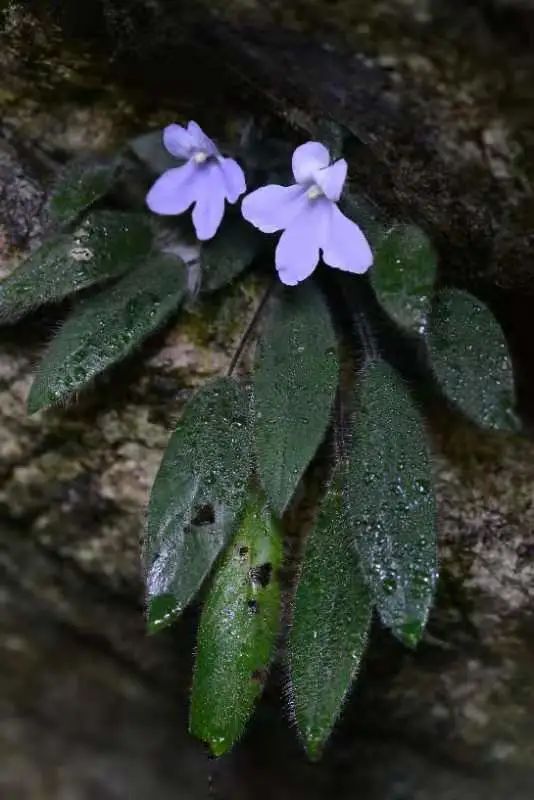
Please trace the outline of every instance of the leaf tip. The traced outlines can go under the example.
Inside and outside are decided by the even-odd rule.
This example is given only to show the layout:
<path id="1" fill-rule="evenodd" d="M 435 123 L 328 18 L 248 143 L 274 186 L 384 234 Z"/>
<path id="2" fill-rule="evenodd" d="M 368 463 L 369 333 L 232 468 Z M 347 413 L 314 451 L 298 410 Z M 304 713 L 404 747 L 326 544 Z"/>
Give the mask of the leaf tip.
<path id="1" fill-rule="evenodd" d="M 394 629 L 393 633 L 403 644 L 411 649 L 415 649 L 421 640 L 425 629 L 425 625 L 424 621 L 414 619 L 406 622 L 398 628 Z"/>
<path id="2" fill-rule="evenodd" d="M 167 627 L 178 618 L 183 608 L 178 604 L 174 595 L 170 593 L 157 595 L 149 599 L 147 606 L 147 629 L 149 634 L 154 634 Z"/>
<path id="3" fill-rule="evenodd" d="M 322 757 L 326 741 L 325 736 L 314 730 L 309 728 L 302 732 L 302 740 L 305 751 L 308 758 L 311 762 L 318 762 Z"/>

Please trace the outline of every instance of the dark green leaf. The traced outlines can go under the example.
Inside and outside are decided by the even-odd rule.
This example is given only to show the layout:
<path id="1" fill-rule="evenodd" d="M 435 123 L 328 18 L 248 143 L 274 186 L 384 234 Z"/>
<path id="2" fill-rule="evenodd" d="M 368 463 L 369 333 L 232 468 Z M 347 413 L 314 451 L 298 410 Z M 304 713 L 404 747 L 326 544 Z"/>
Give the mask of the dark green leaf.
<path id="1" fill-rule="evenodd" d="M 107 193 L 113 184 L 117 171 L 119 162 L 117 160 L 110 162 L 87 162 L 70 164 L 61 175 L 59 181 L 52 191 L 49 199 L 48 206 L 50 217 L 55 221 L 61 224 L 67 224 L 76 219 L 79 215 Z"/>
<path id="2" fill-rule="evenodd" d="M 175 257 L 159 255 L 127 275 L 111 288 L 83 302 L 75 309 L 51 344 L 41 363 L 29 397 L 28 406 L 31 413 L 47 406 L 64 402 L 112 365 L 122 360 L 163 324 L 168 317 L 179 307 L 186 290 L 186 272 L 183 263 Z"/>
<path id="3" fill-rule="evenodd" d="M 179 615 L 196 593 L 235 528 L 235 522 L 246 496 L 246 484 L 250 471 L 250 436 L 248 422 L 248 398 L 235 382 L 229 379 L 220 379 L 200 391 L 190 402 L 169 443 L 153 487 L 149 505 L 145 554 L 149 625 L 152 631 L 162 627 Z"/>
<path id="4" fill-rule="evenodd" d="M 369 200 L 362 196 L 345 190 L 340 202 L 340 206 L 343 213 L 351 219 L 361 228 L 369 242 L 373 253 L 383 240 L 387 230 L 385 226 L 381 215 L 379 211 Z"/>
<path id="5" fill-rule="evenodd" d="M 519 427 L 514 412 L 515 399 L 512 367 L 505 337 L 497 321 L 486 306 L 467 292 L 455 290 L 439 292 L 432 310 L 428 342 L 432 367 L 445 393 L 467 416 L 484 428 L 514 430 Z"/>
<path id="6" fill-rule="evenodd" d="M 242 734 L 256 701 L 262 690 L 275 642 L 279 624 L 280 601 L 279 570 L 282 558 L 282 543 L 280 534 L 267 506 L 256 497 L 251 496 L 238 532 L 216 573 L 202 613 L 200 624 L 191 704 L 190 727 L 192 733 L 209 744 L 214 755 L 221 755 L 230 749 Z"/>
<path id="7" fill-rule="evenodd" d="M 366 578 L 369 582 L 382 621 L 406 644 L 415 645 L 423 632 L 432 600 L 437 573 L 436 522 L 430 463 L 423 422 L 403 382 L 387 363 L 375 362 L 367 366 L 360 377 L 350 446 L 347 485 L 348 513 L 355 546 Z"/>
<path id="8" fill-rule="evenodd" d="M 297 484 L 321 442 L 328 425 L 338 377 L 338 361 L 335 335 L 327 306 L 321 294 L 312 282 L 307 282 L 296 287 L 279 291 L 275 299 L 259 349 L 254 379 L 255 395 L 255 430 L 259 472 L 264 487 L 276 513 L 281 515 L 290 501 Z"/>
<path id="9" fill-rule="evenodd" d="M 119 275 L 129 269 L 150 250 L 152 235 L 147 219 L 143 215 L 110 211 L 98 211 L 90 214 L 73 234 L 62 234 L 50 240 L 35 252 L 7 278 L 0 283 L 0 322 L 14 322 L 36 307 L 48 303 L 58 301 L 71 294 Z"/>
<path id="10" fill-rule="evenodd" d="M 374 250 L 374 263 L 369 273 L 372 285 L 382 305 L 396 322 L 413 332 L 423 333 L 426 329 L 436 272 L 436 257 L 430 241 L 418 227 L 397 225 L 386 231 L 383 237 Z"/>
<path id="11" fill-rule="evenodd" d="M 169 169 L 178 167 L 182 162 L 167 151 L 163 145 L 162 130 L 157 130 L 137 137 L 130 141 L 129 146 L 135 155 L 153 175 L 158 175 Z"/>
<path id="12" fill-rule="evenodd" d="M 344 700 L 359 667 L 366 645 L 371 615 L 371 603 L 368 589 L 361 573 L 352 544 L 343 494 L 337 480 L 328 491 L 315 527 L 310 535 L 305 552 L 303 567 L 296 595 L 293 623 L 290 636 L 290 653 L 292 697 L 297 725 L 309 756 L 314 759 L 318 757 L 341 711 Z"/>
<path id="13" fill-rule="evenodd" d="M 201 245 L 202 290 L 206 292 L 214 291 L 229 283 L 240 273 L 249 267 L 262 246 L 262 240 L 257 231 L 240 217 L 228 217 L 213 239 Z"/>

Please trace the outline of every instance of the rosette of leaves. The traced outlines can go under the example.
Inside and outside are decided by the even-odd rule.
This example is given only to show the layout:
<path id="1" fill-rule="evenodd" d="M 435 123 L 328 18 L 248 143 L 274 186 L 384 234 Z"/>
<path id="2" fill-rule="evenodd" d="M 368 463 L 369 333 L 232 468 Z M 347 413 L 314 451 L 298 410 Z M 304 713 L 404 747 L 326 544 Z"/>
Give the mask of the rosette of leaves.
<path id="1" fill-rule="evenodd" d="M 367 278 L 322 272 L 295 288 L 276 287 L 265 306 L 250 384 L 228 376 L 210 382 L 191 398 L 171 437 L 151 493 L 143 555 L 149 628 L 154 633 L 170 624 L 203 592 L 191 703 L 190 728 L 217 756 L 229 750 L 243 734 L 269 673 L 282 634 L 288 670 L 291 704 L 301 742 L 311 758 L 318 758 L 341 713 L 363 660 L 373 616 L 407 647 L 415 647 L 425 631 L 438 573 L 436 518 L 429 439 L 419 398 L 430 388 L 474 423 L 488 429 L 509 430 L 515 426 L 512 372 L 505 337 L 488 307 L 469 293 L 452 288 L 436 288 L 436 256 L 428 237 L 415 226 L 385 221 L 364 198 L 346 196 L 344 210 L 359 222 L 371 242 L 376 261 Z M 176 315 L 188 292 L 187 265 L 164 246 L 149 216 L 128 208 L 119 211 L 115 187 L 122 167 L 114 162 L 71 167 L 52 195 L 49 208 L 54 230 L 49 239 L 0 285 L 0 320 L 11 324 L 40 305 L 80 295 L 41 362 L 30 397 L 30 410 L 64 402 Z M 217 290 L 255 262 L 271 265 L 272 257 L 258 262 L 259 242 L 238 218 L 229 218 L 216 238 L 198 251 L 204 291 Z M 283 584 L 285 512 L 319 481 L 308 481 L 311 466 L 316 464 L 323 491 L 314 490 L 315 519 L 303 543 L 296 585 Z M 153 136 L 135 142 L 136 159 L 151 166 L 159 152 Z M 290 616 L 289 629 L 281 631 L 281 620 Z M 283 600 L 292 611 L 282 615 Z"/>

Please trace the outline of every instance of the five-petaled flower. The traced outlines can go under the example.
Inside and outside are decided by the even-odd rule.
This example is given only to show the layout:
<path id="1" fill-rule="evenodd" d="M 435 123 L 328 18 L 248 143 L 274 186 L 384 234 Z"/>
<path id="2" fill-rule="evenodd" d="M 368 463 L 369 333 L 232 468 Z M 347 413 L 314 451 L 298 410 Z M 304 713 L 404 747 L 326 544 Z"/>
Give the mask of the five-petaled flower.
<path id="1" fill-rule="evenodd" d="M 337 202 L 340 198 L 347 173 L 347 163 L 343 158 L 330 165 L 330 154 L 325 146 L 317 142 L 308 142 L 295 149 L 292 161 L 293 172 L 296 183 L 292 186 L 268 185 L 253 192 L 244 198 L 242 205 L 243 216 L 262 232 L 269 233 L 284 231 L 277 245 L 275 260 L 280 279 L 284 284 L 295 285 L 307 278 L 316 268 L 322 251 L 323 261 L 329 266 L 355 273 L 363 273 L 372 265 L 373 257 L 368 242 L 359 227 L 339 210 Z"/>
<path id="2" fill-rule="evenodd" d="M 163 136 L 164 147 L 174 156 L 187 161 L 184 165 L 168 170 L 155 181 L 146 198 L 147 205 L 153 212 L 163 215 L 179 215 L 188 210 L 193 203 L 195 204 L 192 217 L 198 240 L 209 240 L 215 235 L 224 215 L 225 201 L 234 204 L 246 190 L 245 176 L 242 169 L 235 160 L 223 157 L 215 144 L 202 130 L 196 122 L 190 121 L 186 128 L 176 124 L 171 124 L 164 129 Z"/>

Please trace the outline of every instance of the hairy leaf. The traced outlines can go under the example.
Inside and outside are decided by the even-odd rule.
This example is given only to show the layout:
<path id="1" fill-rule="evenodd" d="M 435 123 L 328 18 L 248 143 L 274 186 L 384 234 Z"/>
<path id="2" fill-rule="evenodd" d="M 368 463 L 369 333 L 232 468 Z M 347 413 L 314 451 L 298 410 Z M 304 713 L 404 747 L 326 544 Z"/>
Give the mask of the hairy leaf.
<path id="1" fill-rule="evenodd" d="M 261 237 L 255 229 L 249 225 L 240 217 L 234 216 L 227 219 L 215 237 L 211 240 L 202 244 L 201 252 L 202 290 L 206 292 L 212 292 L 229 283 L 250 265 L 260 250 L 262 243 Z"/>
<path id="2" fill-rule="evenodd" d="M 484 428 L 515 430 L 518 426 L 514 411 L 515 404 L 512 365 L 504 334 L 497 321 L 486 306 L 467 292 L 456 290 L 439 292 L 432 310 L 428 342 L 431 362 L 436 375 L 446 395 L 472 420 Z"/>
<path id="3" fill-rule="evenodd" d="M 282 560 L 282 543 L 279 531 L 267 506 L 257 496 L 250 496 L 239 530 L 216 573 L 201 616 L 191 704 L 190 727 L 192 733 L 209 744 L 214 755 L 221 755 L 230 749 L 242 734 L 257 699 L 262 691 L 278 630 L 280 606 L 279 568 Z"/>
<path id="4" fill-rule="evenodd" d="M 366 645 L 371 616 L 371 599 L 352 544 L 343 493 L 338 478 L 328 490 L 317 522 L 307 542 L 301 575 L 296 595 L 293 621 L 290 636 L 291 696 L 298 728 L 308 755 L 317 759 L 341 712 L 344 700 L 357 673 Z"/>
<path id="5" fill-rule="evenodd" d="M 372 285 L 382 305 L 396 322 L 413 332 L 423 333 L 426 329 L 436 272 L 436 257 L 430 241 L 420 229 L 414 226 L 397 225 L 386 231 L 374 252 L 374 263 L 369 273 Z"/>
<path id="6" fill-rule="evenodd" d="M 157 256 L 128 274 L 112 287 L 87 300 L 81 302 L 64 324 L 58 335 L 53 340 L 41 363 L 28 400 L 28 407 L 31 413 L 50 405 L 64 402 L 87 385 L 99 374 L 128 355 L 151 334 L 156 331 L 179 306 L 186 292 L 186 275 L 183 263 L 174 256 Z"/>
<path id="7" fill-rule="evenodd" d="M 152 237 L 148 222 L 143 215 L 112 211 L 97 211 L 90 214 L 73 234 L 62 234 L 50 240 L 37 250 L 7 278 L 0 283 L 0 322 L 14 322 L 36 307 L 48 303 L 58 301 L 71 294 L 119 275 L 132 268 L 150 249 Z"/>
<path id="8" fill-rule="evenodd" d="M 382 621 L 406 644 L 415 645 L 423 633 L 432 599 L 437 573 L 436 517 L 431 475 L 431 468 L 423 423 L 404 383 L 388 364 L 375 362 L 368 365 L 360 376 L 349 451 L 347 482 L 348 517 L 355 547 Z"/>
<path id="9" fill-rule="evenodd" d="M 76 162 L 68 165 L 61 175 L 59 181 L 52 191 L 48 203 L 48 208 L 51 219 L 58 223 L 67 224 L 76 219 L 79 215 L 107 193 L 113 184 L 117 172 L 119 161 L 115 160 L 106 162 Z"/>
<path id="10" fill-rule="evenodd" d="M 338 361 L 335 335 L 327 306 L 322 296 L 313 283 L 309 282 L 294 288 L 278 291 L 259 348 L 254 380 L 255 402 L 255 431 L 259 473 L 275 513 L 281 515 L 287 506 L 300 479 L 322 440 L 328 425 L 338 377 Z"/>
<path id="11" fill-rule="evenodd" d="M 172 621 L 190 602 L 235 528 L 236 520 L 246 496 L 246 484 L 251 468 L 248 416 L 248 398 L 235 382 L 229 379 L 220 379 L 205 387 L 192 398 L 170 440 L 152 490 L 148 512 L 147 533 L 144 551 L 149 627 L 154 631 Z"/>

